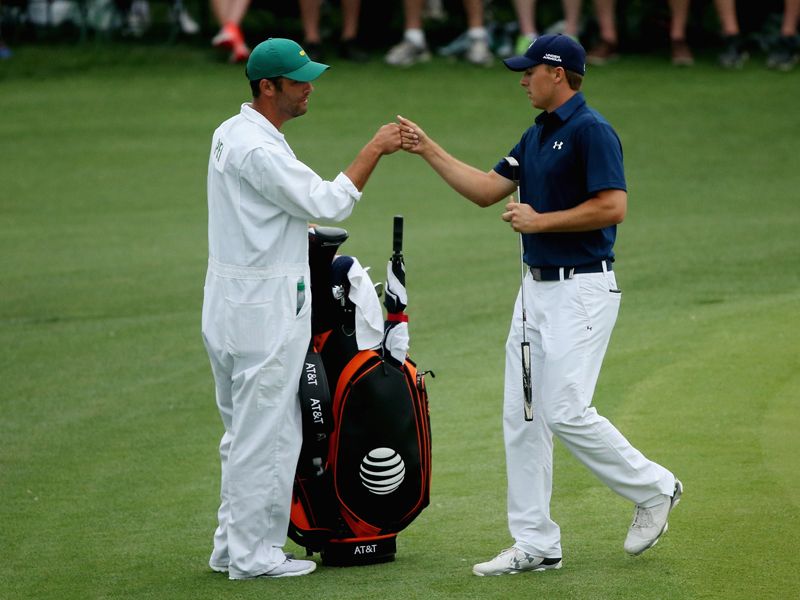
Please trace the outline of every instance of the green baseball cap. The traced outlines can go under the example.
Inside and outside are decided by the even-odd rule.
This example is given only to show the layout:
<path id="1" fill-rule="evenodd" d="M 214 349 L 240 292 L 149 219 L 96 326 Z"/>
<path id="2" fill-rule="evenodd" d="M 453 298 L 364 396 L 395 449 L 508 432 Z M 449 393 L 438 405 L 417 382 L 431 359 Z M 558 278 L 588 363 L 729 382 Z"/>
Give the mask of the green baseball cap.
<path id="1" fill-rule="evenodd" d="M 256 46 L 251 53 L 246 66 L 246 74 L 249 80 L 253 81 L 281 76 L 300 82 L 306 82 L 313 81 L 330 67 L 327 65 L 311 61 L 300 45 L 290 39 L 278 38 L 269 38 Z"/>

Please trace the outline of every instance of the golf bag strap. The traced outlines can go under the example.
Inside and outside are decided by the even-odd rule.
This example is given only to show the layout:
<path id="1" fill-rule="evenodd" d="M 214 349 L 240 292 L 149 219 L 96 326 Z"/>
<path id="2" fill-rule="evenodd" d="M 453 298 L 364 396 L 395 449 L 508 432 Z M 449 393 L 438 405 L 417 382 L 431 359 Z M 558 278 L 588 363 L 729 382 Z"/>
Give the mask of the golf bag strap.
<path id="1" fill-rule="evenodd" d="M 299 384 L 299 390 L 304 447 L 298 465 L 298 472 L 311 475 L 321 475 L 327 462 L 329 439 L 334 426 L 333 419 L 332 400 L 321 355 L 311 347 L 306 356 Z"/>

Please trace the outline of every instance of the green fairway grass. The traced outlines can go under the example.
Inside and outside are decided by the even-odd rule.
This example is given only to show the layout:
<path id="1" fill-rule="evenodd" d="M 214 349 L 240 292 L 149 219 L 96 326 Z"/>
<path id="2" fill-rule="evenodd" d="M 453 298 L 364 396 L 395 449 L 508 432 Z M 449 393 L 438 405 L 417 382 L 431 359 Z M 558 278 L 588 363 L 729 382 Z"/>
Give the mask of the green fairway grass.
<path id="1" fill-rule="evenodd" d="M 708 57 L 691 69 L 674 69 L 664 57 L 627 57 L 608 68 L 590 68 L 584 86 L 588 101 L 613 123 L 623 142 L 629 191 L 629 214 L 619 229 L 615 270 L 623 292 L 622 307 L 595 396 L 595 406 L 648 456 L 676 472 L 686 489 L 659 546 L 637 558 L 621 549 L 633 507 L 601 484 L 557 443 L 552 513 L 563 529 L 564 569 L 496 578 L 475 578 L 470 567 L 511 544 L 505 518 L 505 470 L 500 417 L 505 339 L 519 280 L 517 237 L 501 219 L 502 205 L 479 210 L 448 188 L 419 157 L 397 154 L 382 160 L 352 217 L 344 223 L 352 237 L 341 249 L 357 257 L 381 281 L 391 249 L 392 216 L 404 214 L 412 358 L 437 374 L 429 383 L 433 449 L 432 505 L 399 537 L 396 562 L 360 568 L 322 568 L 307 578 L 234 582 L 207 569 L 218 499 L 219 471 L 217 445 L 223 429 L 214 403 L 213 382 L 200 335 L 200 310 L 207 255 L 205 179 L 211 132 L 249 97 L 242 68 L 220 63 L 204 49 L 89 45 L 20 47 L 12 60 L 0 63 L 0 581 L 0 599 L 395 599 L 800 599 L 800 218 L 800 143 L 797 104 L 798 72 L 780 74 L 764 70 L 760 56 L 738 72 L 721 71 Z M 507 153 L 536 115 L 513 73 L 439 61 L 406 70 L 388 69 L 376 58 L 367 65 L 337 64 L 316 83 L 308 114 L 282 128 L 298 157 L 329 180 L 346 167 L 376 129 L 399 113 L 415 121 L 452 153 L 486 171 Z"/>

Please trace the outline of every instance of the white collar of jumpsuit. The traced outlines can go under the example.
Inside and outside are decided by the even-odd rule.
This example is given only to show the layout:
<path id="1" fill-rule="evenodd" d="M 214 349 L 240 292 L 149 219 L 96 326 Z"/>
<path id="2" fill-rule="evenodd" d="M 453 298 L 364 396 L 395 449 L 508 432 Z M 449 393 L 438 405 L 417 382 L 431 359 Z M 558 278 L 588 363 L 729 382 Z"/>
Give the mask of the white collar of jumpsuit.
<path id="1" fill-rule="evenodd" d="M 278 146 L 283 148 L 294 159 L 295 155 L 285 138 L 285 136 L 264 116 L 253 108 L 250 103 L 243 103 L 241 109 L 241 116 L 257 126 L 272 139 L 276 140 Z"/>
<path id="2" fill-rule="evenodd" d="M 253 108 L 251 103 L 243 103 L 241 107 L 241 115 L 248 120 L 258 125 L 263 129 L 271 136 L 282 142 L 285 142 L 285 136 L 264 116 Z"/>

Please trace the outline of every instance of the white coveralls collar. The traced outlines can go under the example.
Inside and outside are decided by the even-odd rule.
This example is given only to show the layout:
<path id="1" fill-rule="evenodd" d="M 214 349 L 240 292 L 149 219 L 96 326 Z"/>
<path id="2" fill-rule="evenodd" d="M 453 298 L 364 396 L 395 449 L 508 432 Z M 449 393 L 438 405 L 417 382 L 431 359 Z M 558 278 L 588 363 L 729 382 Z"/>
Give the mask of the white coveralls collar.
<path id="1" fill-rule="evenodd" d="M 243 103 L 241 107 L 241 115 L 248 120 L 258 125 L 267 132 L 270 136 L 275 138 L 280 141 L 285 143 L 285 136 L 263 115 L 253 108 L 252 103 Z"/>

